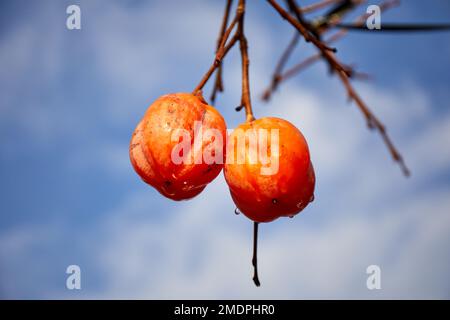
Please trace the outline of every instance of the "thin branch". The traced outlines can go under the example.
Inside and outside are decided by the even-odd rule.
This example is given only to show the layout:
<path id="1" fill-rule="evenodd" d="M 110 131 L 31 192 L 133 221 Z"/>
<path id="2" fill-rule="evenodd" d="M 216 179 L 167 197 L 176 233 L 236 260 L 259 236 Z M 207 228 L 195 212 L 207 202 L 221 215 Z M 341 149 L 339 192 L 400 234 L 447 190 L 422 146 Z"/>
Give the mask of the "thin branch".
<path id="1" fill-rule="evenodd" d="M 446 31 L 450 30 L 450 24 L 408 24 L 404 23 L 400 24 L 394 23 L 383 23 L 380 29 L 368 29 L 365 23 L 349 23 L 351 24 L 344 23 L 336 24 L 336 27 L 354 31 L 371 31 L 408 32 Z"/>
<path id="2" fill-rule="evenodd" d="M 301 71 L 310 66 L 314 63 L 320 60 L 322 56 L 319 52 L 316 54 L 312 55 L 306 59 L 295 65 L 282 74 L 278 76 L 278 84 L 287 80 L 298 74 Z M 366 80 L 371 79 L 371 76 L 365 73 L 360 72 L 356 71 L 353 66 L 346 66 L 347 71 L 350 75 L 349 77 L 353 79 L 357 79 Z M 269 87 L 264 93 L 264 95 L 271 95 L 273 91 L 267 91 L 271 89 Z"/>
<path id="3" fill-rule="evenodd" d="M 354 100 L 356 104 L 367 120 L 369 127 L 378 130 L 391 154 L 392 158 L 399 164 L 405 176 L 409 176 L 410 173 L 404 162 L 402 157 L 387 134 L 384 125 L 375 116 L 359 96 L 350 84 L 348 71 L 336 58 L 332 53 L 325 49 L 325 45 L 321 44 L 322 42 L 317 39 L 310 37 L 311 41 L 320 51 L 322 55 L 328 62 L 333 69 L 338 75 L 347 90 L 349 97 Z M 309 34 L 306 26 L 302 24 L 301 19 L 295 19 L 288 13 L 274 0 L 267 0 L 272 6 L 283 18 L 289 22 L 306 38 Z M 291 1 L 295 3 L 295 0 Z"/>
<path id="4" fill-rule="evenodd" d="M 343 3 L 335 8 L 325 15 L 325 17 L 320 17 L 313 21 L 311 25 L 313 29 L 319 36 L 334 28 L 335 26 L 343 21 L 344 17 L 358 6 L 365 2 L 366 0 L 351 0 L 347 1 L 342 1 Z M 371 14 L 365 13 L 362 17 L 368 16 Z M 394 1 L 400 1 L 398 0 L 391 0 Z"/>
<path id="5" fill-rule="evenodd" d="M 337 2 L 342 1 L 340 0 L 322 0 L 322 1 L 309 5 L 303 6 L 303 7 L 298 9 L 301 13 L 305 14 L 306 13 L 310 13 L 314 11 L 319 10 Z"/>
<path id="6" fill-rule="evenodd" d="M 263 100 L 268 101 L 273 93 L 278 87 L 280 83 L 290 78 L 302 70 L 311 65 L 315 62 L 320 60 L 322 54 L 315 54 L 295 65 L 283 74 L 282 73 L 283 70 L 278 68 L 274 71 L 271 83 L 267 89 L 263 91 L 262 98 Z M 324 33 L 333 27 L 342 20 L 344 14 L 340 14 L 338 19 L 334 15 L 332 20 L 326 23 L 327 28 L 323 27 L 318 30 L 316 30 L 318 34 Z M 344 29 L 341 29 L 331 36 L 325 43 L 330 44 L 340 39 L 347 34 L 348 30 Z M 379 5 L 381 11 L 385 10 L 399 3 L 399 0 L 388 0 Z M 338 2 L 339 1 L 328 0 L 330 1 L 324 1 L 311 5 L 311 7 L 316 8 L 315 6 L 322 5 L 326 6 L 326 5 Z M 366 20 L 370 14 L 365 13 L 355 20 L 355 23 L 360 23 Z M 309 6 L 305 6 L 301 8 L 297 7 L 297 10 L 303 13 L 310 11 Z M 280 61 L 287 60 L 288 56 L 283 58 L 284 53 Z M 354 70 L 351 70 L 353 77 L 357 75 Z M 286 49 L 289 56 L 293 50 Z M 312 22 L 311 25 L 314 26 L 318 23 Z M 322 19 L 319 20 L 323 23 Z M 360 2 L 356 3 L 360 5 Z"/>
<path id="7" fill-rule="evenodd" d="M 314 38 L 313 42 L 319 49 L 321 53 L 310 59 L 300 66 L 296 66 L 296 69 L 301 69 L 315 61 L 319 60 L 322 55 L 326 56 L 329 53 L 324 51 L 332 50 L 330 48 L 325 46 L 321 41 L 314 36 L 311 36 L 304 26 L 303 22 L 302 9 L 293 2 L 295 1 L 287 0 L 289 8 L 296 16 L 298 21 L 297 25 L 295 25 L 296 29 L 305 37 L 305 40 L 310 41 L 306 38 Z M 283 54 L 278 63 L 270 85 L 264 92 L 262 96 L 262 100 L 268 101 L 273 93 L 277 88 L 279 84 L 283 79 L 281 72 L 286 62 L 298 41 L 295 36 Z M 296 23 L 297 21 L 294 19 L 274 1 L 269 1 L 270 4 L 278 11 L 281 16 L 292 24 Z M 338 66 L 338 69 L 348 72 L 342 66 Z M 329 62 L 331 66 L 333 62 Z"/>
<path id="8" fill-rule="evenodd" d="M 293 38 L 285 50 L 280 58 L 272 77 L 271 83 L 268 88 L 264 92 L 261 99 L 268 101 L 273 93 L 277 88 L 279 84 L 283 79 L 281 74 L 288 59 L 297 45 L 300 33 L 296 32 Z M 291 1 L 287 1 L 290 10 L 296 15 L 299 21 L 303 21 L 302 14 L 305 10 L 297 6 Z M 329 2 L 325 1 L 322 3 L 328 3 Z M 336 2 L 335 0 L 331 2 Z"/>
<path id="9" fill-rule="evenodd" d="M 240 19 L 243 14 L 238 8 L 235 16 L 233 20 L 225 31 L 223 35 L 216 53 L 214 62 L 213 63 L 205 74 L 202 78 L 197 86 L 193 89 L 193 94 L 198 94 L 203 88 L 214 72 L 221 64 L 222 60 L 231 48 L 235 44 L 238 39 L 237 37 L 233 37 L 230 41 L 228 45 L 226 43 L 230 34 Z"/>
<path id="10" fill-rule="evenodd" d="M 227 0 L 226 6 L 224 12 L 223 18 L 217 42 L 216 55 L 218 52 L 227 27 L 229 15 L 230 13 L 233 0 Z M 222 64 L 220 64 L 217 71 L 213 88 L 210 99 L 212 103 L 213 104 L 214 104 L 217 92 L 223 92 L 224 87 L 223 89 L 222 68 Z"/>
<path id="11" fill-rule="evenodd" d="M 284 68 L 285 64 L 286 64 L 289 57 L 292 52 L 297 44 L 300 37 L 299 33 L 297 32 L 296 31 L 293 37 L 285 51 L 283 53 L 275 69 L 275 74 L 280 74 Z M 276 78 L 272 80 L 276 81 Z"/>
<path id="12" fill-rule="evenodd" d="M 271 92 L 275 91 L 280 81 L 280 75 L 289 57 L 293 51 L 299 40 L 300 36 L 298 32 L 295 32 L 295 33 L 292 39 L 287 47 L 281 56 L 278 62 L 273 75 L 270 86 L 264 93 L 263 96 L 263 100 L 267 100 L 266 101 L 270 99 Z"/>
<path id="13" fill-rule="evenodd" d="M 380 13 L 399 5 L 400 5 L 400 0 L 388 0 L 379 4 L 380 12 Z M 341 38 L 348 33 L 348 28 L 342 28 L 342 29 L 335 33 L 328 41 L 328 42 L 333 41 L 335 41 Z M 371 13 L 364 13 L 355 19 L 354 23 L 357 24 L 361 24 L 365 22 L 371 15 Z M 340 22 L 341 21 L 336 21 L 336 23 L 332 26 L 337 26 Z"/>
<path id="14" fill-rule="evenodd" d="M 229 51 L 236 43 L 238 39 L 238 37 L 233 37 L 225 47 L 225 48 L 222 53 L 221 56 L 216 56 L 214 61 L 199 83 L 195 88 L 193 91 L 193 94 L 197 94 L 202 90 L 204 86 L 210 78 L 211 76 L 218 67 L 220 65 L 221 61 L 226 55 Z"/>
<path id="15" fill-rule="evenodd" d="M 318 54 L 313 55 L 302 61 L 286 71 L 286 72 L 279 76 L 279 83 L 288 79 L 292 77 L 302 70 L 311 65 L 315 62 L 320 60 L 322 56 L 320 53 L 316 53 Z"/>
<path id="16" fill-rule="evenodd" d="M 241 11 L 240 18 L 238 24 L 238 33 L 239 37 L 240 47 L 242 66 L 242 88 L 241 105 L 244 106 L 246 114 L 246 121 L 249 122 L 255 120 L 253 113 L 251 102 L 249 80 L 249 66 L 248 49 L 247 40 L 244 32 L 245 4 L 245 0 L 240 0 L 238 6 L 238 11 Z"/>
<path id="17" fill-rule="evenodd" d="M 217 41 L 217 48 L 216 52 L 218 51 L 223 41 L 224 36 L 227 28 L 229 16 L 233 0 L 227 0 L 227 1 L 222 22 L 219 34 L 219 37 Z"/>
<path id="18" fill-rule="evenodd" d="M 334 69 L 338 71 L 342 71 L 345 73 L 348 71 L 339 63 L 331 52 L 335 52 L 336 50 L 329 47 L 312 35 L 305 25 L 298 20 L 294 18 L 287 12 L 274 0 L 267 0 L 268 3 L 279 13 L 282 18 L 286 20 L 298 30 L 302 35 L 306 41 L 311 42 L 320 50 L 322 54 Z"/>
<path id="19" fill-rule="evenodd" d="M 272 77 L 271 83 L 269 87 L 265 91 L 263 94 L 262 99 L 266 101 L 270 100 L 271 93 L 276 90 L 280 81 L 280 76 L 283 70 L 286 63 L 296 46 L 298 42 L 300 36 L 298 32 L 295 32 L 294 36 L 281 56 L 278 62 Z M 325 0 L 314 4 L 300 8 L 290 8 L 293 9 L 298 10 L 300 15 L 306 13 L 322 8 L 342 0 Z"/>
<path id="20" fill-rule="evenodd" d="M 246 121 L 253 121 L 254 119 L 251 102 L 249 80 L 249 64 L 247 40 L 244 31 L 245 0 L 239 0 L 235 15 L 231 23 L 225 30 L 219 42 L 220 43 L 213 63 L 193 91 L 193 94 L 201 94 L 201 91 L 214 72 L 221 64 L 223 58 L 234 45 L 239 40 L 242 64 L 242 87 L 241 106 L 246 109 Z M 227 42 L 230 34 L 237 25 L 237 30 L 233 37 Z M 235 110 L 240 110 L 240 107 Z"/>
<path id="21" fill-rule="evenodd" d="M 350 98 L 356 103 L 358 107 L 365 117 L 367 121 L 369 128 L 378 130 L 392 157 L 400 166 L 405 176 L 410 176 L 410 172 L 405 163 L 401 155 L 392 142 L 386 131 L 385 126 L 381 122 L 371 111 L 365 103 L 356 92 L 350 83 L 349 79 L 346 74 L 342 72 L 338 72 L 338 74 L 345 87 Z"/>
<path id="22" fill-rule="evenodd" d="M 263 100 L 268 101 L 273 93 L 278 87 L 280 83 L 292 77 L 301 71 L 310 66 L 314 63 L 320 60 L 322 56 L 319 52 L 318 54 L 314 54 L 297 64 L 292 67 L 283 73 L 280 71 L 274 73 L 273 78 L 277 78 L 275 87 L 272 82 L 269 86 L 264 92 L 262 96 Z M 348 29 L 341 29 L 329 37 L 324 43 L 331 44 L 343 38 L 348 32 Z M 379 5 L 381 13 L 382 12 L 399 4 L 401 2 L 398 0 L 387 0 Z M 357 72 L 353 69 L 348 69 L 350 73 L 352 78 L 360 78 L 364 79 L 368 77 L 363 74 Z M 370 16 L 370 13 L 364 13 L 355 19 L 355 24 L 362 23 Z M 330 28 L 334 27 L 336 25 L 331 23 L 327 26 Z M 329 30 L 325 28 L 321 30 L 322 33 Z M 338 23 L 340 21 L 335 19 L 334 23 Z"/>
<path id="23" fill-rule="evenodd" d="M 253 280 L 256 286 L 258 287 L 260 286 L 259 275 L 258 277 L 257 258 L 257 252 L 258 232 L 258 228 L 259 224 L 258 222 L 254 222 L 253 239 L 253 251 L 252 264 L 254 268 L 254 273 Z"/>
<path id="24" fill-rule="evenodd" d="M 315 62 L 321 60 L 319 59 L 323 56 L 320 53 L 310 56 L 292 67 L 283 73 L 281 72 L 284 70 L 277 68 L 274 72 L 271 82 L 267 89 L 263 91 L 262 98 L 264 101 L 268 101 L 281 82 L 291 78 L 296 74 L 310 66 Z M 345 36 L 349 31 L 346 29 L 341 29 L 333 34 L 325 43 L 330 44 L 339 40 Z M 327 28 L 319 28 L 321 29 L 316 31 L 320 34 L 324 33 L 337 25 L 342 20 L 343 16 L 342 13 L 338 18 L 334 17 L 333 20 L 327 23 Z M 379 5 L 381 13 L 386 10 L 399 4 L 400 0 L 388 0 Z M 355 20 L 354 24 L 363 23 L 370 15 L 370 13 L 364 13 Z M 352 77 L 365 78 L 365 76 L 361 77 L 360 73 L 355 72 L 355 70 L 350 70 Z M 310 6 L 306 6 L 301 8 L 296 8 L 302 12 Z M 316 4 L 317 5 L 326 3 L 328 1 L 324 1 Z M 287 60 L 287 57 L 283 57 L 279 61 Z M 338 1 L 329 1 L 333 3 Z M 285 52 L 288 52 L 287 48 Z"/>
<path id="25" fill-rule="evenodd" d="M 216 54 L 216 60 L 220 60 L 219 57 L 223 57 L 223 53 L 225 46 L 225 44 L 231 32 L 238 23 L 243 15 L 243 12 L 242 12 L 238 9 L 234 18 L 227 29 L 226 29 L 222 38 L 221 44 L 220 44 Z"/>

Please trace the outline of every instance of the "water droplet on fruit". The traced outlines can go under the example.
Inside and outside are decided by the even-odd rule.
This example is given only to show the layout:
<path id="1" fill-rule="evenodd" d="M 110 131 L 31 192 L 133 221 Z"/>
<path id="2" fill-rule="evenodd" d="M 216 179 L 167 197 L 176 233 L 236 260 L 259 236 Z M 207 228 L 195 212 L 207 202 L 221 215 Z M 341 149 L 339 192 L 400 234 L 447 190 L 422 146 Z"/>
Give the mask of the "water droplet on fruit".
<path id="1" fill-rule="evenodd" d="M 187 185 L 187 181 L 185 181 L 184 180 L 183 185 Z"/>
<path id="2" fill-rule="evenodd" d="M 297 205 L 297 208 L 301 208 L 303 206 L 303 202 L 299 202 Z"/>
<path id="3" fill-rule="evenodd" d="M 295 215 L 292 215 L 288 217 L 292 219 L 294 216 Z"/>
<path id="4" fill-rule="evenodd" d="M 238 215 L 241 213 L 237 207 L 234 212 L 237 216 Z"/>
<path id="5" fill-rule="evenodd" d="M 309 200 L 309 202 L 313 202 L 315 199 L 315 197 L 313 193 L 311 197 Z"/>
<path id="6" fill-rule="evenodd" d="M 278 201 L 275 197 L 273 200 L 272 198 L 272 203 L 275 204 L 279 203 L 278 202 Z"/>

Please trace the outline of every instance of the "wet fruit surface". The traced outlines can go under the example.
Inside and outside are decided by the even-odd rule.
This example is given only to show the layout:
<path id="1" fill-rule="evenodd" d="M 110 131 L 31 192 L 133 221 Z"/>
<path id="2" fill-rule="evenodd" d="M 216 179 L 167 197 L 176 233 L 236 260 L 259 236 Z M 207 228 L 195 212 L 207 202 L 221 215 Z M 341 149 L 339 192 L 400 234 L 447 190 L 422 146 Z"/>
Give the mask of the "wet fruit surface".
<path id="1" fill-rule="evenodd" d="M 203 99 L 195 95 L 187 93 L 177 93 L 165 95 L 157 99 L 148 109 L 143 118 L 139 123 L 134 132 L 130 144 L 130 160 L 135 170 L 144 181 L 152 186 L 165 196 L 174 200 L 182 200 L 192 198 L 201 192 L 220 172 L 223 166 L 223 158 L 225 147 L 224 142 L 220 149 L 214 148 L 214 138 L 208 136 L 204 138 L 201 133 L 212 129 L 216 131 L 225 142 L 226 126 L 224 119 L 213 107 L 208 105 Z M 174 133 L 180 130 L 189 135 L 188 149 L 180 150 L 176 148 L 184 140 L 180 137 L 174 138 Z M 203 154 L 214 154 L 215 159 L 221 158 L 222 160 L 214 163 L 204 161 Z M 178 152 L 175 155 L 184 159 L 181 163 L 174 160 L 174 150 Z M 195 140 L 198 145 L 194 147 Z M 197 130 L 200 126 L 202 130 Z"/>
<path id="2" fill-rule="evenodd" d="M 286 120 L 268 117 L 242 124 L 231 134 L 228 140 L 227 153 L 233 152 L 235 162 L 227 160 L 224 169 L 224 174 L 232 197 L 240 212 L 255 222 L 269 222 L 283 216 L 292 217 L 304 209 L 313 199 L 315 180 L 314 170 L 310 160 L 310 155 L 306 140 L 298 129 Z M 247 135 L 245 139 L 245 148 L 239 148 L 237 141 L 239 133 L 253 131 L 258 133 L 261 128 L 267 131 L 267 153 L 269 162 L 263 163 L 260 158 L 256 163 L 252 163 L 251 154 L 259 154 L 259 148 L 249 140 Z M 261 169 L 272 166 L 277 169 L 270 174 L 263 174 Z M 278 141 L 274 140 L 270 132 L 278 132 Z M 238 156 L 245 159 L 244 163 L 237 163 Z M 273 166 L 274 162 L 278 162 L 278 166 Z M 259 141 L 257 145 L 261 146 Z"/>

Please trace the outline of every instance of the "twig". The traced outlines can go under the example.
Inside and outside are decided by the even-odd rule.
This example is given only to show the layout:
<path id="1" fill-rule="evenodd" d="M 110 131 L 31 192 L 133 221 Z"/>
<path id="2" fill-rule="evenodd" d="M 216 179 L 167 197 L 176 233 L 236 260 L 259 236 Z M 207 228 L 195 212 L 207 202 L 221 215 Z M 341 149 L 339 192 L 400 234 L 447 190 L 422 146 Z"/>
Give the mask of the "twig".
<path id="1" fill-rule="evenodd" d="M 271 83 L 267 89 L 263 92 L 262 99 L 268 101 L 273 93 L 277 88 L 280 82 L 284 80 L 284 76 L 281 74 L 284 66 L 292 52 L 298 42 L 298 40 L 295 35 L 282 55 L 273 74 Z M 287 0 L 288 5 L 290 10 L 294 13 L 299 21 L 303 21 L 302 13 L 303 9 L 297 6 L 294 1 Z M 310 64 L 315 61 L 319 60 L 323 53 L 310 58 L 306 61 L 300 65 L 296 66 L 295 70 L 299 70 Z M 274 6 L 284 19 L 289 19 L 289 14 L 285 13 L 279 11 L 276 7 L 281 8 L 276 2 L 271 2 L 272 6 Z M 301 33 L 304 36 L 306 31 L 300 33 L 296 32 L 297 36 Z M 297 28 L 302 27 L 300 24 Z"/>
<path id="2" fill-rule="evenodd" d="M 364 23 L 353 23 L 349 24 L 343 23 L 338 23 L 336 27 L 354 31 L 368 31 L 401 32 L 425 32 L 446 31 L 450 30 L 450 24 L 422 24 L 412 23 L 408 24 L 402 23 L 401 24 L 395 23 L 383 23 L 382 28 L 378 30 L 376 29 L 372 30 L 368 29 Z"/>
<path id="3" fill-rule="evenodd" d="M 387 10 L 400 4 L 400 0 L 388 0 L 379 4 L 380 12 L 380 13 Z M 348 33 L 349 28 L 342 28 L 342 29 L 336 32 L 328 41 L 328 42 L 333 41 L 335 41 L 341 38 Z M 359 24 L 364 23 L 371 14 L 372 13 L 364 13 L 355 19 L 354 24 Z M 337 26 L 340 22 L 341 21 L 336 21 L 335 25 L 333 26 Z M 331 40 L 334 39 L 336 40 Z"/>
<path id="4" fill-rule="evenodd" d="M 319 53 L 312 55 L 289 69 L 282 74 L 277 76 L 278 84 L 279 84 L 296 75 L 301 71 L 310 66 L 317 61 L 323 56 Z M 347 71 L 351 75 L 348 77 L 355 79 L 359 79 L 364 80 L 371 79 L 371 76 L 365 73 L 360 72 L 356 71 L 353 66 L 346 66 Z M 263 93 L 263 98 L 267 96 L 270 97 L 274 90 L 270 87 Z"/>
<path id="5" fill-rule="evenodd" d="M 264 92 L 263 96 L 263 100 L 267 100 L 266 101 L 270 99 L 271 92 L 275 91 L 281 79 L 280 80 L 280 75 L 288 59 L 298 42 L 300 36 L 298 32 L 295 32 L 295 33 L 292 39 L 280 58 L 275 69 L 269 88 Z"/>
<path id="6" fill-rule="evenodd" d="M 238 12 L 241 11 L 240 18 L 238 24 L 238 31 L 240 47 L 242 66 L 242 88 L 241 105 L 244 106 L 246 114 L 246 121 L 249 122 L 255 120 L 253 113 L 251 102 L 249 82 L 249 66 L 248 49 L 247 40 L 244 31 L 244 24 L 245 0 L 240 0 L 238 6 Z"/>
<path id="7" fill-rule="evenodd" d="M 233 0 L 227 0 L 227 1 L 222 22 L 217 43 L 216 54 L 218 53 L 225 31 L 227 27 L 228 21 L 229 16 Z M 222 64 L 220 64 L 217 71 L 213 88 L 210 99 L 213 104 L 215 101 L 216 96 L 217 92 L 223 92 L 222 66 Z"/>
<path id="8" fill-rule="evenodd" d="M 266 101 L 270 99 L 271 95 L 277 88 L 280 82 L 283 80 L 283 76 L 281 74 L 288 59 L 297 45 L 299 37 L 299 33 L 297 31 L 288 46 L 283 53 L 278 62 L 272 77 L 271 83 L 267 89 L 263 92 L 262 99 Z M 309 6 L 301 8 L 297 6 L 291 1 L 287 1 L 290 9 L 296 15 L 299 20 L 303 21 L 302 14 L 328 5 L 339 1 L 335 0 L 327 0 Z M 312 58 L 318 61 L 321 55 L 319 54 L 317 58 Z"/>
<path id="9" fill-rule="evenodd" d="M 273 77 L 277 79 L 276 82 L 277 82 L 275 86 L 271 83 L 268 88 L 264 91 L 262 96 L 263 100 L 268 101 L 273 93 L 278 87 L 280 83 L 292 77 L 319 60 L 323 56 L 319 53 L 317 53 L 308 57 L 304 60 L 298 63 L 283 73 L 279 70 L 275 70 Z M 348 32 L 348 29 L 341 29 L 336 32 L 327 39 L 324 43 L 331 44 L 343 38 Z M 400 0 L 387 0 L 379 5 L 381 13 L 382 12 L 399 4 Z M 361 23 L 365 21 L 370 14 L 364 12 L 364 14 L 355 19 L 355 24 Z M 357 72 L 353 69 L 349 69 L 352 78 L 358 77 L 359 78 L 367 78 L 366 76 L 361 74 Z M 329 24 L 329 28 L 336 26 L 334 24 Z M 320 31 L 323 33 L 329 29 L 323 29 Z M 336 23 L 339 21 L 335 21 Z"/>
<path id="10" fill-rule="evenodd" d="M 237 11 L 242 13 L 239 16 L 239 17 L 237 34 L 239 38 L 241 56 L 242 66 L 242 88 L 241 105 L 244 106 L 246 114 L 246 121 L 250 122 L 254 120 L 253 112 L 251 102 L 249 82 L 249 67 L 248 48 L 247 41 L 244 30 L 245 9 L 246 1 L 244 0 L 239 0 L 238 7 Z M 252 264 L 254 269 L 254 273 L 253 280 L 256 286 L 259 287 L 260 283 L 258 275 L 257 262 L 257 253 L 258 231 L 258 223 L 254 221 L 253 253 Z"/>
<path id="11" fill-rule="evenodd" d="M 238 9 L 234 18 L 228 27 L 225 31 L 218 49 L 216 55 L 216 60 L 222 60 L 218 57 L 223 57 L 223 53 L 225 49 L 225 44 L 231 32 L 238 23 L 243 15 L 244 12 L 242 12 Z"/>
<path id="12" fill-rule="evenodd" d="M 224 58 L 229 51 L 236 43 L 238 39 L 238 37 L 234 36 L 225 47 L 222 54 L 220 56 L 216 56 L 214 61 L 199 83 L 195 88 L 193 91 L 193 94 L 197 94 L 202 90 L 204 86 L 210 78 L 211 76 L 220 64 L 222 59 Z"/>
<path id="13" fill-rule="evenodd" d="M 319 2 L 309 5 L 304 6 L 301 8 L 299 8 L 299 11 L 304 14 L 306 13 L 310 13 L 314 11 L 319 10 L 330 5 L 338 2 L 342 0 L 323 0 Z"/>
<path id="14" fill-rule="evenodd" d="M 371 111 L 365 103 L 356 92 L 350 83 L 349 79 L 345 73 L 337 72 L 346 89 L 349 96 L 357 105 L 365 117 L 367 121 L 369 128 L 378 130 L 392 157 L 400 166 L 405 176 L 410 176 L 410 172 L 405 163 L 401 155 L 392 142 L 386 131 L 385 126 L 381 122 Z"/>
<path id="15" fill-rule="evenodd" d="M 291 68 L 286 71 L 286 72 L 279 76 L 279 83 L 294 76 L 295 75 L 300 71 L 309 66 L 313 64 L 314 62 L 319 61 L 322 56 L 319 52 L 316 54 L 311 56 L 299 63 L 295 65 Z"/>
<path id="16" fill-rule="evenodd" d="M 336 50 L 327 46 L 322 42 L 312 35 L 304 24 L 303 24 L 298 20 L 294 18 L 287 12 L 274 0 L 267 0 L 269 4 L 271 4 L 274 9 L 279 13 L 282 18 L 286 20 L 296 28 L 305 39 L 306 41 L 311 42 L 320 50 L 322 54 L 327 60 L 334 69 L 346 73 L 347 71 L 336 59 L 331 52 L 335 52 Z"/>
<path id="17" fill-rule="evenodd" d="M 295 19 L 288 13 L 274 0 L 267 0 L 278 13 L 301 33 L 305 38 L 309 37 L 311 41 L 320 51 L 322 55 L 328 62 L 333 69 L 339 76 L 347 90 L 349 97 L 354 100 L 356 104 L 365 117 L 370 128 L 378 130 L 391 154 L 392 158 L 399 164 L 405 176 L 409 176 L 410 173 L 404 162 L 402 157 L 387 134 L 384 125 L 375 116 L 359 96 L 350 84 L 348 71 L 336 58 L 333 54 L 328 51 L 320 40 L 310 36 L 306 26 L 302 24 L 301 19 Z M 291 0 L 292 3 L 295 3 L 295 0 Z"/>
<path id="18" fill-rule="evenodd" d="M 323 56 L 319 53 L 311 56 L 302 61 L 283 73 L 282 68 L 276 68 L 272 77 L 271 85 L 263 92 L 262 97 L 263 100 L 268 101 L 273 93 L 278 87 L 280 83 L 292 77 L 297 73 L 319 60 Z M 348 30 L 344 29 L 341 29 L 331 36 L 325 43 L 330 44 L 339 40 L 347 34 Z M 327 28 L 322 28 L 316 31 L 321 34 L 336 26 L 342 19 L 342 14 L 339 19 L 334 18 L 332 22 L 327 23 Z M 399 3 L 399 0 L 388 0 L 379 5 L 381 11 L 385 10 Z M 370 14 L 364 13 L 355 20 L 355 23 L 360 23 L 366 20 Z M 301 8 L 296 7 L 301 13 L 309 12 L 309 5 Z M 286 58 L 284 53 L 280 60 L 286 60 L 293 50 L 285 49 L 288 53 Z M 325 3 L 330 4 L 339 1 L 324 1 L 316 4 L 317 5 L 321 4 L 325 5 Z M 352 77 L 359 76 L 354 70 L 350 70 Z"/>
<path id="19" fill-rule="evenodd" d="M 258 228 L 259 224 L 258 222 L 254 222 L 253 242 L 253 251 L 252 264 L 254 268 L 254 273 L 253 280 L 256 286 L 259 287 L 260 285 L 257 266 L 257 252 L 258 232 Z"/>
<path id="20" fill-rule="evenodd" d="M 302 61 L 294 66 L 283 74 L 281 72 L 278 68 L 275 70 L 273 78 L 277 78 L 277 86 L 270 85 L 268 89 L 266 89 L 263 95 L 263 99 L 267 100 L 276 89 L 281 82 L 292 77 L 297 73 L 309 66 L 313 64 L 314 62 L 319 61 L 322 56 L 320 53 L 311 56 Z M 332 35 L 325 43 L 330 44 L 339 40 L 342 38 L 348 33 L 348 29 L 343 28 Z M 400 0 L 389 0 L 384 2 L 379 5 L 381 13 L 382 12 L 400 4 Z M 356 18 L 354 23 L 357 24 L 364 23 L 370 15 L 370 13 L 365 13 Z M 364 76 L 361 78 L 366 78 L 366 76 L 356 72 L 352 69 L 349 69 L 352 74 L 352 77 L 359 76 Z M 334 27 L 341 19 L 335 20 L 333 24 L 328 24 L 329 28 Z M 329 29 L 322 29 L 322 33 Z M 302 7 L 301 10 L 305 10 Z"/>
<path id="21" fill-rule="evenodd" d="M 244 13 L 243 11 L 239 10 L 239 6 L 236 12 L 236 14 L 234 18 L 226 30 L 221 38 L 219 47 L 218 47 L 214 62 L 213 63 L 205 74 L 202 78 L 198 85 L 194 89 L 192 94 L 198 94 L 202 89 L 216 69 L 221 65 L 221 61 L 238 40 L 240 40 L 238 36 L 233 37 L 227 45 L 226 43 L 230 34 L 236 25 L 241 19 Z"/>

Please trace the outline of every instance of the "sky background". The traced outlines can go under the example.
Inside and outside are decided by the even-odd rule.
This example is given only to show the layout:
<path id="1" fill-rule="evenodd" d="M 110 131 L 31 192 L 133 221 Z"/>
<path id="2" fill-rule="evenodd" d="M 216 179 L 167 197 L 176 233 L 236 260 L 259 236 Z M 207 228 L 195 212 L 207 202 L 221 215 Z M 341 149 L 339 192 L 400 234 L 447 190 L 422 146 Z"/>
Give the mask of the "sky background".
<path id="1" fill-rule="evenodd" d="M 358 109 L 349 102 L 339 80 L 330 76 L 323 61 L 283 84 L 268 104 L 259 99 L 271 76 L 276 61 L 294 32 L 264 1 L 248 0 L 246 28 L 249 41 L 251 93 L 256 117 L 277 116 L 291 121 L 303 132 L 308 141 L 317 178 L 315 200 L 300 215 L 260 226 L 259 269 L 262 286 L 256 289 L 251 279 L 252 223 L 242 215 L 237 216 L 222 174 L 192 201 L 174 202 L 165 198 L 141 181 L 129 164 L 128 145 L 132 133 L 147 107 L 161 94 L 192 91 L 211 63 L 225 1 L 111 1 L 1 0 L 0 17 L 0 298 L 44 299 L 115 298 L 239 299 L 244 298 L 290 299 L 331 298 L 450 298 L 450 32 L 414 34 L 354 33 L 336 44 L 340 59 L 373 76 L 373 80 L 354 83 L 363 98 L 386 125 L 413 174 L 407 180 L 390 157 L 378 134 L 369 131 Z M 450 2 L 409 0 L 381 15 L 384 22 L 450 22 Z M 230 129 L 244 120 L 244 114 L 233 111 L 240 101 L 240 63 L 237 47 L 224 60 L 225 93 L 219 96 L 215 105 L 224 116 Z M 66 8 L 73 3 L 81 6 L 82 30 L 66 30 Z M 80 265 L 82 290 L 66 290 L 66 267 L 72 264 Z M 381 290 L 366 289 L 366 267 L 373 264 L 381 266 Z M 316 51 L 309 44 L 302 43 L 289 62 L 295 64 Z M 371 1 L 357 10 L 358 15 L 377 1 Z M 210 85 L 204 91 L 209 97 Z"/>

